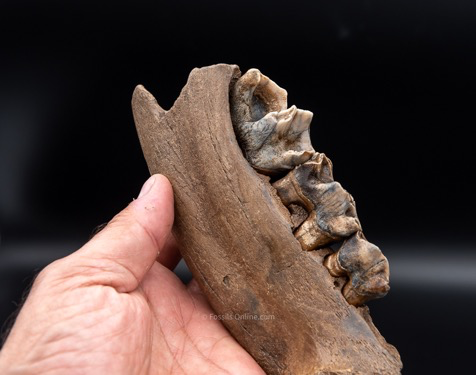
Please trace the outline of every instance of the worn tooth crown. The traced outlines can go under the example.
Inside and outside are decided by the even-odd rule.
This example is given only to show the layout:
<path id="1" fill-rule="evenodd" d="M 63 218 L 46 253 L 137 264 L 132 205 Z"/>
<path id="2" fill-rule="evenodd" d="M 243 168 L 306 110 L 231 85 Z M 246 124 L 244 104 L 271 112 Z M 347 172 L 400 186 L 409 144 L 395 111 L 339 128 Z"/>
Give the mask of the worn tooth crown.
<path id="1" fill-rule="evenodd" d="M 256 69 L 251 69 L 236 81 L 231 90 L 231 110 L 233 123 L 238 140 L 244 152 L 245 156 L 252 166 L 261 172 L 270 175 L 290 170 L 310 159 L 315 152 L 310 141 L 309 128 L 312 118 L 312 112 L 297 109 L 294 105 L 287 109 L 287 92 Z"/>
<path id="2" fill-rule="evenodd" d="M 360 305 L 371 299 L 383 297 L 389 291 L 389 268 L 387 260 L 378 247 L 365 240 L 357 214 L 354 199 L 340 184 L 333 179 L 332 162 L 324 154 L 315 152 L 310 141 L 309 127 L 313 116 L 312 112 L 299 109 L 295 106 L 287 107 L 287 92 L 256 69 L 251 69 L 233 84 L 230 91 L 230 104 L 232 120 L 236 135 L 243 152 L 249 162 L 258 172 L 268 175 L 278 175 L 287 174 L 273 183 L 278 196 L 291 213 L 291 223 L 295 236 L 303 249 L 309 251 L 322 248 L 334 242 L 344 241 L 339 250 L 325 258 L 324 263 L 332 277 L 347 277 L 348 281 L 341 291 L 349 304 Z"/>
<path id="3" fill-rule="evenodd" d="M 344 294 L 347 300 L 354 304 L 359 305 L 364 303 L 371 299 L 380 298 L 386 295 L 389 290 L 389 265 L 386 258 L 377 246 L 367 241 L 363 233 L 359 231 L 354 234 L 344 242 L 336 255 L 339 266 L 349 276 L 349 281 L 344 290 Z"/>

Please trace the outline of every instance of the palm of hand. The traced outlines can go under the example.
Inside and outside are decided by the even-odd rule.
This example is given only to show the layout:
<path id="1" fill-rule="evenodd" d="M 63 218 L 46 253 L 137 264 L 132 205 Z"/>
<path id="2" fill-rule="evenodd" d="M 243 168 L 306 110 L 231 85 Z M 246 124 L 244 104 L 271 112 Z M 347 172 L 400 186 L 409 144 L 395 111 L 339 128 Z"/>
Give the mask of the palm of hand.
<path id="1" fill-rule="evenodd" d="M 25 306 L 26 310 L 40 315 L 44 307 L 51 312 L 30 329 L 27 336 L 13 331 L 11 341 L 23 343 L 15 355 L 23 357 L 25 373 L 78 374 L 184 374 L 264 374 L 261 369 L 252 358 L 232 337 L 219 320 L 210 319 L 212 310 L 195 282 L 184 285 L 173 272 L 159 263 L 155 263 L 137 288 L 133 292 L 124 293 L 106 285 L 81 285 L 82 281 L 70 276 L 64 278 L 55 272 L 47 272 L 38 279 Z M 17 322 L 21 325 L 28 317 L 20 314 Z"/>
<path id="2" fill-rule="evenodd" d="M 263 374 L 262 370 L 249 354 L 233 339 L 220 321 L 211 319 L 212 309 L 194 281 L 185 286 L 172 271 L 180 256 L 175 245 L 170 243 L 170 231 L 173 221 L 173 196 L 171 187 L 165 177 L 155 174 L 144 186 L 139 197 L 111 221 L 106 228 L 78 251 L 53 263 L 40 273 L 0 353 L 0 373 L 43 374 L 217 374 Z"/>
<path id="3" fill-rule="evenodd" d="M 107 352 L 103 352 L 104 348 L 98 347 L 99 353 L 104 353 L 105 369 L 131 369 L 124 373 L 166 374 L 262 374 L 263 372 L 252 358 L 232 337 L 220 322 L 209 318 L 213 312 L 194 280 L 187 287 L 168 269 L 158 263 L 153 266 L 139 288 L 132 293 L 120 294 L 113 290 L 105 292 L 108 315 L 112 312 L 118 315 L 114 318 L 100 316 L 99 320 L 104 326 L 101 330 L 103 335 L 114 338 Z M 91 339 L 99 334 L 94 326 L 90 331 Z M 97 341 L 103 344 L 104 338 Z M 95 348 L 91 350 L 95 356 Z"/>

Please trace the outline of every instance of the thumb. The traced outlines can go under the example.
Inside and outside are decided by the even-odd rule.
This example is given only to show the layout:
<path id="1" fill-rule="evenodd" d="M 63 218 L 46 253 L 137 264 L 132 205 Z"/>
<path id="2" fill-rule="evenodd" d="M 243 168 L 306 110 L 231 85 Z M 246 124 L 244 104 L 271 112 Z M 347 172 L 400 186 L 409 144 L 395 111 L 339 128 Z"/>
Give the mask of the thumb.
<path id="1" fill-rule="evenodd" d="M 120 292 L 129 292 L 137 288 L 139 284 L 156 259 L 158 254 L 164 246 L 170 233 L 174 218 L 173 203 L 173 190 L 166 176 L 156 174 L 150 177 L 143 186 L 138 198 L 111 220 L 105 228 L 80 249 L 71 255 L 70 262 L 88 284 L 112 286 Z"/>

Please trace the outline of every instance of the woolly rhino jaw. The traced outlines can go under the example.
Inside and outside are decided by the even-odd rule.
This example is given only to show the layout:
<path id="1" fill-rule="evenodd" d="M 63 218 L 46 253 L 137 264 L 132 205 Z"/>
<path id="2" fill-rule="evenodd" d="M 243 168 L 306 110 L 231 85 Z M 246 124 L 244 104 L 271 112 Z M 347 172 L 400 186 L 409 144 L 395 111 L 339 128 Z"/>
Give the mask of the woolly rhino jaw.
<path id="1" fill-rule="evenodd" d="M 232 120 L 238 140 L 249 163 L 258 171 L 265 174 L 272 175 L 291 170 L 296 166 L 302 164 L 311 158 L 315 152 L 310 141 L 309 128 L 313 115 L 310 111 L 298 109 L 294 105 L 287 109 L 287 92 L 256 69 L 251 69 L 237 80 L 231 89 L 230 100 Z"/>

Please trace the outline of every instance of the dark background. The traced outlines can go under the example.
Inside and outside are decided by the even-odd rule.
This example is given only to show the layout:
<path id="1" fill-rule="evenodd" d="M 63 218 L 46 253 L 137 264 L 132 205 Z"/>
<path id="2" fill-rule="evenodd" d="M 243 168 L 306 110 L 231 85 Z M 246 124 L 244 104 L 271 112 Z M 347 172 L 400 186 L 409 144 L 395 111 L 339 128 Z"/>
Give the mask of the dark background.
<path id="1" fill-rule="evenodd" d="M 139 82 L 152 92 L 165 109 L 172 105 L 192 68 L 221 62 L 238 64 L 243 72 L 255 66 L 289 92 L 289 103 L 315 112 L 311 131 L 314 147 L 334 160 L 334 177 L 354 195 L 368 240 L 377 243 L 390 260 L 392 275 L 392 290 L 386 298 L 370 303 L 373 319 L 387 340 L 400 350 L 406 374 L 462 372 L 471 368 L 476 331 L 476 276 L 474 180 L 476 155 L 474 148 L 476 81 L 476 2 L 468 0 L 266 1 L 211 1 L 137 2 L 49 1 L 37 2 L 1 1 L 0 15 L 0 325 L 15 309 L 35 273 L 51 260 L 66 255 L 86 241 L 93 227 L 107 221 L 137 195 L 148 174 L 135 131 L 130 105 L 132 91 Z"/>

